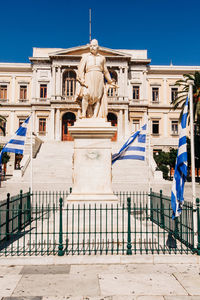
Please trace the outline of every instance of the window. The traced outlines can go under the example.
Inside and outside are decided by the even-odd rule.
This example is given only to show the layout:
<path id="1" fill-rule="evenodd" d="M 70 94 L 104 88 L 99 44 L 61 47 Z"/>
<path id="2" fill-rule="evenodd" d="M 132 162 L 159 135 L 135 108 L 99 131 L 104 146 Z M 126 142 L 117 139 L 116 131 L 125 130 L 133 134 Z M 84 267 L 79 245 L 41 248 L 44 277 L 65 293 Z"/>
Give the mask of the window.
<path id="1" fill-rule="evenodd" d="M 46 118 L 39 118 L 39 134 L 45 135 L 46 133 Z"/>
<path id="2" fill-rule="evenodd" d="M 133 119 L 132 128 L 132 132 L 137 132 L 135 131 L 139 130 L 140 126 L 140 120 L 138 119 Z"/>
<path id="3" fill-rule="evenodd" d="M 159 102 L 159 88 L 155 87 L 153 87 L 152 90 L 152 102 L 155 103 Z"/>
<path id="4" fill-rule="evenodd" d="M 19 127 L 23 124 L 26 119 L 27 118 L 20 118 L 19 121 Z"/>
<path id="5" fill-rule="evenodd" d="M 0 100 L 7 100 L 7 85 L 0 85 Z"/>
<path id="6" fill-rule="evenodd" d="M 138 86 L 133 86 L 133 99 L 135 100 L 139 100 L 140 96 L 140 87 Z"/>
<path id="7" fill-rule="evenodd" d="M 76 73 L 73 71 L 66 71 L 64 74 L 63 79 L 64 95 L 67 97 L 71 97 L 75 95 L 76 83 Z"/>
<path id="8" fill-rule="evenodd" d="M 27 86 L 25 85 L 20 85 L 20 100 L 27 100 Z"/>
<path id="9" fill-rule="evenodd" d="M 110 87 L 108 90 L 108 94 L 107 92 L 108 97 L 116 97 L 117 95 L 117 91 L 115 87 Z M 112 79 L 116 84 L 117 82 L 117 73 L 114 71 L 110 71 L 110 75 Z"/>
<path id="10" fill-rule="evenodd" d="M 159 134 L 159 120 L 153 120 L 152 123 L 152 134 L 157 135 Z"/>
<path id="11" fill-rule="evenodd" d="M 176 100 L 178 92 L 178 88 L 171 88 L 171 103 L 172 103 Z"/>
<path id="12" fill-rule="evenodd" d="M 178 135 L 178 121 L 176 120 L 172 120 L 171 123 L 171 131 L 172 135 Z"/>
<path id="13" fill-rule="evenodd" d="M 44 99 L 47 98 L 47 84 L 41 84 L 40 87 L 40 98 Z"/>
<path id="14" fill-rule="evenodd" d="M 6 121 L 1 121 L 0 124 L 0 136 L 6 136 Z"/>

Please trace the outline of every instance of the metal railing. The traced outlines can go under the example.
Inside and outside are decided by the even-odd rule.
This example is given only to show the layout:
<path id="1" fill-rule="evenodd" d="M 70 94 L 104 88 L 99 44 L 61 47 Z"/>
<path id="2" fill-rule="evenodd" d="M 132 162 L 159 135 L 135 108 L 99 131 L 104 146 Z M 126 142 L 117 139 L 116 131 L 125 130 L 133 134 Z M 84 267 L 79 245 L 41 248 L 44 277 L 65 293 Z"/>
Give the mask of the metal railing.
<path id="1" fill-rule="evenodd" d="M 172 214 L 168 197 L 152 192 L 149 194 L 141 192 L 123 192 L 115 193 L 119 197 L 119 202 L 111 204 L 90 203 L 83 203 L 75 204 L 66 202 L 69 191 L 62 192 L 35 192 L 31 195 L 30 193 L 23 194 L 22 192 L 16 197 L 12 199 L 12 204 L 7 202 L 0 206 L 0 255 L 6 256 L 11 255 L 31 255 L 91 255 L 102 254 L 109 255 L 120 254 L 124 255 L 143 254 L 181 254 L 196 253 L 200 255 L 200 214 L 199 201 L 197 198 L 198 245 L 194 244 L 193 214 L 194 214 L 193 206 L 189 204 L 183 205 L 182 216 L 178 221 L 174 221 L 170 218 Z"/>

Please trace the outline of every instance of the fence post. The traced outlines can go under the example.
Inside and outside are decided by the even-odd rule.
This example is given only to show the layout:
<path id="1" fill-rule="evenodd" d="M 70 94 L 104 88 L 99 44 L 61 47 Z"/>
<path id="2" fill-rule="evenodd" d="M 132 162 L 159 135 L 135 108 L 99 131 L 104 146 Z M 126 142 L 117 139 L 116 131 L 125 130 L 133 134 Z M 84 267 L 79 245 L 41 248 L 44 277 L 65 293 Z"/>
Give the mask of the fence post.
<path id="1" fill-rule="evenodd" d="M 132 251 L 131 247 L 132 249 L 131 240 L 131 199 L 129 196 L 127 199 L 128 218 L 128 226 L 127 230 L 128 228 L 127 237 L 127 250 L 126 254 L 128 255 L 132 255 Z"/>
<path id="2" fill-rule="evenodd" d="M 23 192 L 24 191 L 20 190 L 20 200 L 18 212 L 18 231 L 21 231 L 22 227 L 22 202 Z"/>
<path id="3" fill-rule="evenodd" d="M 31 221 L 31 195 L 30 188 L 27 196 L 27 203 L 28 217 L 28 222 L 30 225 Z"/>
<path id="4" fill-rule="evenodd" d="M 9 212 L 10 198 L 10 193 L 8 193 L 7 196 L 6 211 L 6 240 L 9 240 L 10 237 L 9 232 L 9 220 L 10 222 L 9 217 Z"/>
<path id="5" fill-rule="evenodd" d="M 163 203 L 162 190 L 160 190 L 160 216 L 161 224 L 161 228 L 164 228 L 164 207 Z"/>
<path id="6" fill-rule="evenodd" d="M 59 200 L 59 212 L 60 216 L 59 221 L 60 219 L 59 228 L 59 243 L 58 252 L 58 256 L 62 256 L 64 255 L 63 244 L 63 235 L 62 220 L 62 209 L 63 201 L 61 197 Z"/>
<path id="7" fill-rule="evenodd" d="M 196 199 L 197 215 L 197 255 L 200 255 L 200 199 L 198 198 Z"/>

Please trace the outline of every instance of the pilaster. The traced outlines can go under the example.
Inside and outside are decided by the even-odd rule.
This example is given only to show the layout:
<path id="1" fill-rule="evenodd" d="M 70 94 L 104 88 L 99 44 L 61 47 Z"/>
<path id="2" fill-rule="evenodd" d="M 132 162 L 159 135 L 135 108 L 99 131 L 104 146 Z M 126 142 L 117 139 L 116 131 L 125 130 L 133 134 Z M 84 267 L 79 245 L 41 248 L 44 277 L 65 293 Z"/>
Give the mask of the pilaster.
<path id="1" fill-rule="evenodd" d="M 51 127 L 50 132 L 50 139 L 53 140 L 54 140 L 55 134 L 54 136 L 55 130 L 55 109 L 53 108 L 51 109 L 50 120 L 50 129 Z"/>
<path id="2" fill-rule="evenodd" d="M 60 109 L 56 109 L 56 129 L 55 127 L 56 135 L 56 141 L 60 141 L 61 140 L 60 135 Z"/>
<path id="3" fill-rule="evenodd" d="M 12 93 L 11 102 L 14 103 L 15 101 L 15 87 L 16 89 L 15 82 L 16 78 L 14 74 L 12 77 Z"/>

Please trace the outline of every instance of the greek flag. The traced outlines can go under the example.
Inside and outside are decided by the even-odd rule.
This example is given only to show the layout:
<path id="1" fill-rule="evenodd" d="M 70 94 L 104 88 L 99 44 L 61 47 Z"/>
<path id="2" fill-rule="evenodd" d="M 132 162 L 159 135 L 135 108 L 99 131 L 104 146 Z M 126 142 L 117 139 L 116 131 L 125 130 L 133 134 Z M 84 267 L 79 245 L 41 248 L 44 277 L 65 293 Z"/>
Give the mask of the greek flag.
<path id="1" fill-rule="evenodd" d="M 145 160 L 146 144 L 146 138 L 147 124 L 144 124 L 141 129 L 136 132 L 132 135 L 131 136 L 122 147 L 118 153 L 112 155 L 112 164 L 113 164 L 118 160 L 126 160 L 124 159 L 139 160 L 143 161 Z"/>
<path id="2" fill-rule="evenodd" d="M 186 132 L 186 127 L 188 111 L 188 97 L 187 97 L 181 121 L 181 126 L 179 139 L 179 143 L 176 162 L 174 175 L 172 188 L 171 195 L 171 204 L 173 212 L 173 214 L 172 218 L 178 217 L 181 213 L 182 207 L 184 200 L 183 193 L 184 195 L 184 186 L 187 176 L 187 153 Z"/>
<path id="3" fill-rule="evenodd" d="M 27 130 L 27 126 L 30 118 L 30 115 L 18 129 L 15 134 L 7 144 L 5 145 L 0 154 L 0 164 L 1 166 L 2 156 L 5 151 L 6 152 L 10 152 L 18 154 L 23 154 L 25 142 Z"/>

